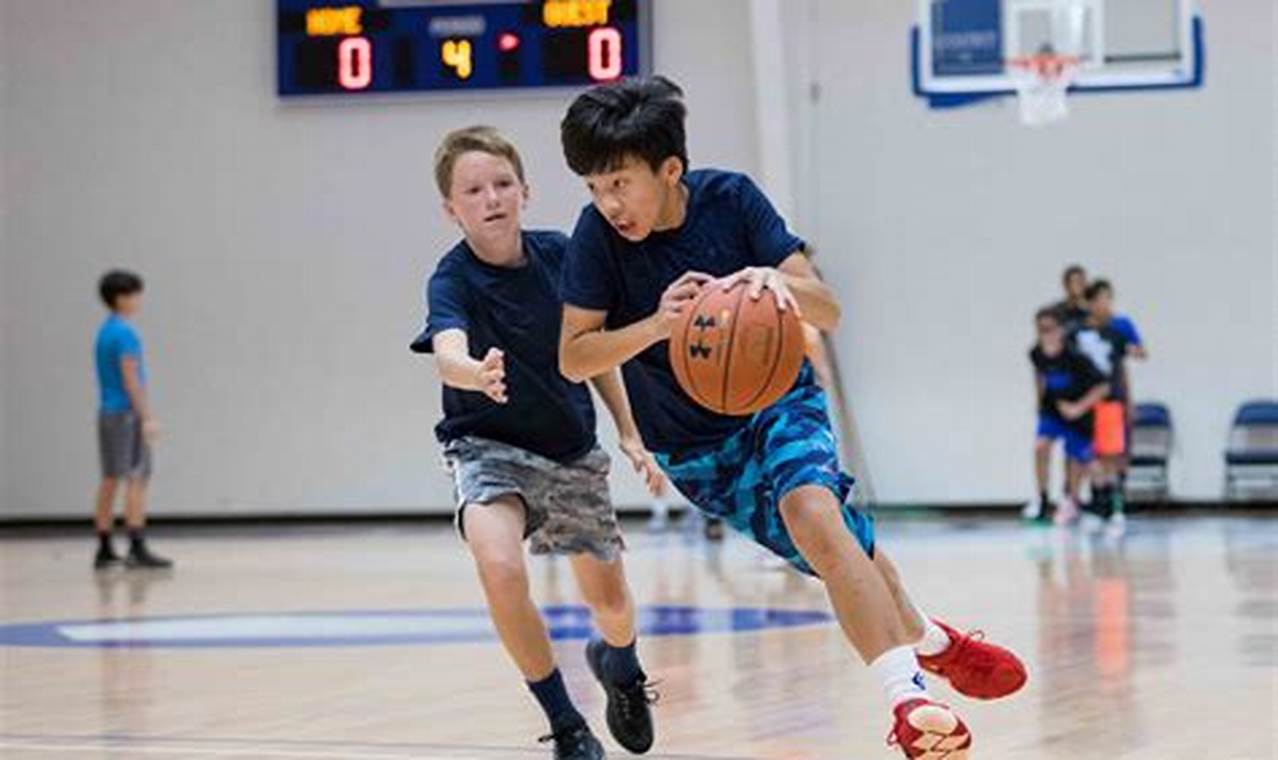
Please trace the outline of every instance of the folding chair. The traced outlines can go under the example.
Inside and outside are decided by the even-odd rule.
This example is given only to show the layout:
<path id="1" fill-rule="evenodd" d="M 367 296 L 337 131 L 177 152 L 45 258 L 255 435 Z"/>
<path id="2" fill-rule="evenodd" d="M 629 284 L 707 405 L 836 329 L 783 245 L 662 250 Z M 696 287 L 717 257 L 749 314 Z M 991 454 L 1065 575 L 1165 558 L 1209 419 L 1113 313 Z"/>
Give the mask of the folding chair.
<path id="1" fill-rule="evenodd" d="M 1252 400 L 1241 405 L 1234 416 L 1225 453 L 1225 501 L 1251 498 L 1273 498 L 1278 495 L 1278 400 Z"/>
<path id="2" fill-rule="evenodd" d="M 1169 465 L 1174 443 L 1174 431 L 1170 411 L 1165 404 L 1158 402 L 1137 403 L 1132 422 L 1128 464 L 1127 491 L 1134 501 L 1144 501 L 1167 502 L 1170 496 L 1169 475 Z"/>

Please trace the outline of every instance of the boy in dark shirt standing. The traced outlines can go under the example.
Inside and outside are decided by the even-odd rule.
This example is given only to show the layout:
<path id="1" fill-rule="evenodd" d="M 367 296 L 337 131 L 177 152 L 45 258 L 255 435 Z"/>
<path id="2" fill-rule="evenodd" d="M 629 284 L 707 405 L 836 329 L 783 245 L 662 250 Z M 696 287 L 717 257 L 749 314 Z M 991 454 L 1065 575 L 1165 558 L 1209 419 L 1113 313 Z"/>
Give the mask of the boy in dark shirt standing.
<path id="1" fill-rule="evenodd" d="M 1069 349 L 1058 312 L 1055 308 L 1043 308 L 1035 316 L 1037 341 L 1029 356 L 1035 371 L 1035 384 L 1038 403 L 1038 417 L 1035 448 L 1035 472 L 1039 498 L 1027 506 L 1023 514 L 1028 520 L 1047 517 L 1051 505 L 1048 495 L 1051 453 L 1056 441 L 1063 440 L 1066 458 L 1066 477 L 1065 496 L 1055 513 L 1056 522 L 1063 526 L 1078 516 L 1078 494 L 1083 476 L 1094 460 L 1093 437 L 1093 408 L 1104 399 L 1109 390 L 1106 379 L 1087 358 Z"/>
<path id="2" fill-rule="evenodd" d="M 617 741 L 632 752 L 645 753 L 654 741 L 646 677 L 637 659 L 635 612 L 621 560 L 623 542 L 608 491 L 609 456 L 596 443 L 594 407 L 586 385 L 567 381 L 558 370 L 557 340 L 561 308 L 558 285 L 567 238 L 559 232 L 522 230 L 519 217 L 528 195 L 521 161 L 515 147 L 490 127 L 472 127 L 447 134 L 435 156 L 435 176 L 448 216 L 459 225 L 465 237 L 441 261 L 429 281 L 427 326 L 413 344 L 414 351 L 434 354 L 444 386 L 444 419 L 436 429 L 459 494 L 457 525 L 474 558 L 493 622 L 504 646 L 546 714 L 557 760 L 597 760 L 604 750 L 572 702 L 556 664 L 544 623 L 530 596 L 522 544 L 528 538 L 533 552 L 568 555 L 582 595 L 603 635 L 587 645 L 587 663 L 606 691 L 608 725 Z M 599 373 L 591 380 L 617 423 L 622 449 L 655 494 L 664 481 L 638 437 L 622 385 L 615 371 Z"/>

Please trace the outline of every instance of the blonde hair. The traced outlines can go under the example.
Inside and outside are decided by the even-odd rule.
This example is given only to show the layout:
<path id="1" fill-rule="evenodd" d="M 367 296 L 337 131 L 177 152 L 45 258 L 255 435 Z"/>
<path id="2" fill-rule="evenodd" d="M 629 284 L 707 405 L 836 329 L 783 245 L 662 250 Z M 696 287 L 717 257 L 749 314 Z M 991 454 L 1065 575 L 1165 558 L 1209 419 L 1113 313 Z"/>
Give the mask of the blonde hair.
<path id="1" fill-rule="evenodd" d="M 443 139 L 434 154 L 434 172 L 437 185 L 442 196 L 447 199 L 451 190 L 453 171 L 456 162 L 460 156 L 467 152 L 476 151 L 506 159 L 511 163 L 521 183 L 526 184 L 522 160 L 515 146 L 494 127 L 479 125 L 450 131 Z"/>

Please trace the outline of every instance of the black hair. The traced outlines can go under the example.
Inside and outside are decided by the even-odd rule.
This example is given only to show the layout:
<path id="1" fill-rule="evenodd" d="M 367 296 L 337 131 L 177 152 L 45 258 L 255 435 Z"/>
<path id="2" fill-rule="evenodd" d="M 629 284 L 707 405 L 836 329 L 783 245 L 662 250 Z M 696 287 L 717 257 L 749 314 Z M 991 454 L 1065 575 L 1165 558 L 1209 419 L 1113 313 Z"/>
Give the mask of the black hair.
<path id="1" fill-rule="evenodd" d="M 1070 279 L 1075 275 L 1085 275 L 1086 272 L 1083 266 L 1074 263 L 1065 269 L 1062 275 L 1062 285 L 1068 285 Z"/>
<path id="2" fill-rule="evenodd" d="M 1044 306 L 1035 312 L 1035 323 L 1044 319 L 1048 319 L 1060 326 L 1062 323 L 1061 315 L 1055 307 L 1049 306 Z"/>
<path id="3" fill-rule="evenodd" d="M 1114 291 L 1110 282 L 1105 279 L 1098 279 L 1091 283 L 1086 290 L 1085 295 L 1089 301 L 1094 299 L 1103 292 L 1112 296 Z"/>
<path id="4" fill-rule="evenodd" d="M 629 79 L 590 88 L 574 100 L 561 123 L 561 141 L 566 161 L 571 170 L 580 176 L 618 170 L 629 156 L 643 159 L 655 173 L 669 157 L 678 157 L 685 172 L 688 167 L 685 126 L 686 111 L 680 87 L 662 75 L 647 78 Z"/>
<path id="5" fill-rule="evenodd" d="M 115 309 L 118 298 L 143 291 L 144 285 L 142 278 L 133 272 L 122 270 L 111 270 L 104 274 L 99 281 L 99 295 L 108 308 Z"/>

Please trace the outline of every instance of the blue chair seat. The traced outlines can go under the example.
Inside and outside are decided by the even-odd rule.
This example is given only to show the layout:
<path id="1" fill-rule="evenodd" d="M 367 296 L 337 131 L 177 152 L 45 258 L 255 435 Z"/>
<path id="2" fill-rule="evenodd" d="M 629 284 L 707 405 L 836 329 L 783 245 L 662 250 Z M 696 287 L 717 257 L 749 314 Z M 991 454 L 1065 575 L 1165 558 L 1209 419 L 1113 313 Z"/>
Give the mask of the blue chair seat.
<path id="1" fill-rule="evenodd" d="M 1225 452 L 1225 463 L 1232 465 L 1278 465 L 1278 450 L 1247 450 L 1249 451 Z"/>

